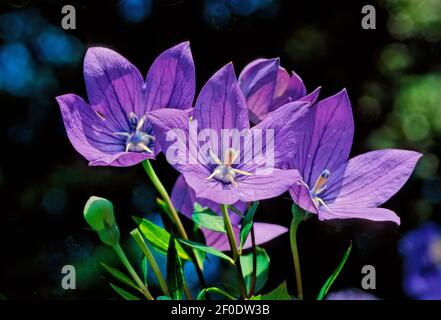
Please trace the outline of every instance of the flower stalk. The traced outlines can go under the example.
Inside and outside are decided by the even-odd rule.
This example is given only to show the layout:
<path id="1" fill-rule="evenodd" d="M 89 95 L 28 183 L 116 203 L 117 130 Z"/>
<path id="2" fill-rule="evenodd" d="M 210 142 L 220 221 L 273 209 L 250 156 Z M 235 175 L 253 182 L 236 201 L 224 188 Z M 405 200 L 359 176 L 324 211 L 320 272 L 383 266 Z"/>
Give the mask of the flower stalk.
<path id="1" fill-rule="evenodd" d="M 158 177 L 151 164 L 149 160 L 147 159 L 142 162 L 143 167 L 150 179 L 162 198 L 166 203 L 169 210 L 170 215 L 178 230 L 180 237 L 185 240 L 189 240 L 188 234 L 187 234 L 180 218 L 174 206 L 168 193 Z M 198 259 L 196 254 L 192 250 L 191 256 L 197 272 L 202 287 L 206 288 L 205 282 L 202 271 L 203 266 L 201 261 Z"/>
<path id="2" fill-rule="evenodd" d="M 299 300 L 303 300 L 303 293 L 301 272 L 299 255 L 297 241 L 297 234 L 298 228 L 301 222 L 308 218 L 308 215 L 304 213 L 304 211 L 299 208 L 293 203 L 292 210 L 293 218 L 291 223 L 290 230 L 290 241 L 293 258 L 294 268 L 296 280 L 297 292 L 297 296 Z"/>
<path id="3" fill-rule="evenodd" d="M 228 211 L 226 205 L 221 205 L 221 209 L 229 241 L 238 276 L 239 285 L 242 299 L 247 299 L 247 292 L 245 282 L 243 276 L 241 264 L 240 259 L 240 255 L 239 251 L 237 247 L 237 243 L 235 238 L 231 221 L 229 217 Z"/>
<path id="4" fill-rule="evenodd" d="M 138 286 L 142 294 L 149 300 L 154 300 L 153 296 L 152 296 L 147 287 L 142 281 L 130 263 L 119 243 L 112 247 L 113 248 L 131 276 Z"/>
<path id="5" fill-rule="evenodd" d="M 248 297 L 252 297 L 254 294 L 256 284 L 257 280 L 257 260 L 256 243 L 254 225 L 252 225 L 251 230 L 252 251 L 253 257 L 253 269 L 251 283 L 249 292 Z"/>
<path id="6" fill-rule="evenodd" d="M 166 282 L 161 272 L 159 267 L 150 250 L 144 241 L 138 229 L 134 229 L 131 233 L 132 236 L 147 259 L 158 281 L 160 287 L 164 295 L 169 296 L 170 298 L 170 293 Z"/>

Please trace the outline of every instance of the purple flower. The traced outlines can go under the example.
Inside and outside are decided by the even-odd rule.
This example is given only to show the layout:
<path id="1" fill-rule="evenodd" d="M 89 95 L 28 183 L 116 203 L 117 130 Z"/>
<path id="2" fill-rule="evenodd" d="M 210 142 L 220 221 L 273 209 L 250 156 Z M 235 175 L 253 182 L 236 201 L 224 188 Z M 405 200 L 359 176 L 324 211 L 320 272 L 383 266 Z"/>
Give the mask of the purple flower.
<path id="1" fill-rule="evenodd" d="M 284 68 L 280 66 L 280 60 L 276 58 L 274 59 L 258 59 L 250 63 L 244 68 L 239 77 L 239 85 L 245 97 L 249 111 L 249 115 L 251 123 L 256 124 L 263 120 L 268 113 L 289 102 L 298 100 L 310 102 L 312 105 L 316 100 L 320 90 L 320 87 L 308 95 L 305 87 L 300 77 L 294 72 L 290 75 Z"/>
<path id="2" fill-rule="evenodd" d="M 302 143 L 298 147 L 298 151 L 290 162 L 289 167 L 298 169 L 302 177 L 302 182 L 291 188 L 290 193 L 295 203 L 307 211 L 318 214 L 320 220 L 331 219 L 362 218 L 377 221 L 392 221 L 399 224 L 400 220 L 398 216 L 390 210 L 378 207 L 386 201 L 400 189 L 410 176 L 421 154 L 413 151 L 390 149 L 374 151 L 360 155 L 348 160 L 353 138 L 354 126 L 351 105 L 345 89 L 339 93 L 315 104 L 307 115 L 306 124 Z"/>
<path id="3" fill-rule="evenodd" d="M 184 177 L 189 186 L 194 190 L 197 198 L 204 198 L 220 204 L 233 204 L 239 201 L 250 202 L 274 197 L 283 193 L 300 178 L 297 170 L 281 170 L 276 168 L 293 156 L 302 130 L 301 120 L 308 109 L 309 104 L 305 102 L 294 102 L 286 104 L 270 114 L 259 124 L 250 130 L 246 103 L 237 81 L 232 64 L 227 64 L 212 77 L 203 88 L 196 102 L 192 118 L 188 118 L 188 112 L 174 109 L 163 109 L 152 112 L 149 116 L 154 129 L 158 133 L 157 138 L 169 161 Z M 268 166 L 268 161 L 247 161 L 256 149 L 272 159 L 272 167 Z M 265 139 L 261 138 L 260 148 L 255 139 L 260 133 L 265 133 Z M 188 131 L 196 129 L 198 138 Z M 224 134 L 238 133 L 231 138 Z M 205 135 L 205 142 L 199 139 Z M 173 152 L 177 148 L 178 152 Z"/>
<path id="4" fill-rule="evenodd" d="M 220 208 L 218 204 L 206 199 L 198 198 L 195 196 L 195 192 L 191 189 L 185 181 L 184 176 L 180 175 L 175 184 L 171 194 L 171 199 L 177 210 L 190 219 L 192 218 L 193 210 L 193 205 L 196 201 L 198 203 L 203 207 L 207 207 L 220 215 Z M 254 225 L 256 245 L 260 245 L 273 239 L 284 233 L 286 233 L 288 229 L 282 226 L 272 224 L 255 222 Z M 226 234 L 213 231 L 203 228 L 201 228 L 202 231 L 206 240 L 206 244 L 219 250 L 224 251 L 230 250 L 229 240 Z M 236 241 L 240 240 L 240 225 L 241 219 L 236 213 L 230 214 L 230 219 L 232 223 Z M 233 205 L 241 212 L 245 212 L 247 205 L 246 203 L 239 201 Z M 244 245 L 244 250 L 252 246 L 251 239 L 249 236 Z"/>
<path id="5" fill-rule="evenodd" d="M 88 103 L 78 96 L 73 94 L 68 94 L 57 97 L 68 136 L 74 148 L 88 160 L 90 166 L 129 166 L 134 165 L 146 159 L 154 158 L 160 150 L 159 145 L 155 141 L 155 133 L 146 116 L 147 112 L 161 108 L 169 107 L 181 109 L 191 108 L 195 92 L 195 70 L 188 41 L 164 51 L 153 63 L 148 73 L 145 81 L 136 67 L 119 54 L 109 49 L 101 47 L 93 47 L 87 51 L 84 62 L 84 75 L 88 98 Z"/>
<path id="6" fill-rule="evenodd" d="M 400 252 L 403 258 L 403 278 L 404 276 L 403 286 L 406 293 L 413 298 L 425 300 L 441 300 L 441 227 L 434 223 L 429 222 L 418 228 L 407 233 L 400 241 Z"/>
<path id="7" fill-rule="evenodd" d="M 379 299 L 375 296 L 359 289 L 353 288 L 348 288 L 350 289 L 345 289 L 340 291 L 334 292 L 329 293 L 326 297 L 326 300 L 377 300 Z"/>

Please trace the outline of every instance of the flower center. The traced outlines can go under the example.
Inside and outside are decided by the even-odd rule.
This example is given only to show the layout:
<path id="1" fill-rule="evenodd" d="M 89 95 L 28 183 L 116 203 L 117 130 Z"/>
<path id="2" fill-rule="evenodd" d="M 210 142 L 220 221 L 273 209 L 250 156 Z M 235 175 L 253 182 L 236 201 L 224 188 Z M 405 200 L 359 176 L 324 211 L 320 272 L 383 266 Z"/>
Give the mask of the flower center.
<path id="1" fill-rule="evenodd" d="M 146 114 L 139 120 L 135 113 L 131 112 L 129 115 L 130 128 L 130 132 L 113 132 L 114 135 L 122 136 L 126 138 L 125 143 L 125 151 L 154 153 L 148 146 L 155 140 L 154 136 L 148 134 L 142 130 L 144 124 L 146 119 Z"/>
<path id="2" fill-rule="evenodd" d="M 211 150 L 209 151 L 211 158 L 216 162 L 217 166 L 209 177 L 207 177 L 207 181 L 214 178 L 219 181 L 226 184 L 232 184 L 234 188 L 238 186 L 235 180 L 237 174 L 248 175 L 246 176 L 252 175 L 251 173 L 241 170 L 232 167 L 232 165 L 238 156 L 238 152 L 231 148 L 226 150 L 223 163 Z"/>
<path id="3" fill-rule="evenodd" d="M 326 183 L 330 176 L 330 171 L 326 169 L 320 174 L 312 189 L 310 189 L 310 195 L 317 208 L 321 205 L 323 205 L 328 211 L 329 209 L 325 203 L 318 195 L 324 191 L 327 188 Z"/>

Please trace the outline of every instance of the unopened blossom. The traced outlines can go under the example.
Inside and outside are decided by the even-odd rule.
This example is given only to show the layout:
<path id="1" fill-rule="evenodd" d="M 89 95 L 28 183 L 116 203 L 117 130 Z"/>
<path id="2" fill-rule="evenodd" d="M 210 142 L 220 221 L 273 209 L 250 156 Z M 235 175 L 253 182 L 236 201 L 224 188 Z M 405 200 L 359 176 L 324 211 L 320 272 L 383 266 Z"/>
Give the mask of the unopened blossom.
<path id="1" fill-rule="evenodd" d="M 223 129 L 243 131 L 259 129 L 266 133 L 268 128 L 272 130 L 274 137 L 271 142 L 274 148 L 270 151 L 276 167 L 295 153 L 302 127 L 302 117 L 308 112 L 309 104 L 305 102 L 294 102 L 286 104 L 270 114 L 260 123 L 250 130 L 247 106 L 237 81 L 232 64 L 227 64 L 212 77 L 203 88 L 196 102 L 191 120 L 185 110 L 163 109 L 152 112 L 149 117 L 154 129 L 157 133 L 157 139 L 166 155 L 169 147 L 173 146 L 176 142 L 167 135 L 171 132 L 180 131 L 179 141 L 184 144 L 186 153 L 180 155 L 178 161 L 172 161 L 167 157 L 168 161 L 184 176 L 185 180 L 194 191 L 197 198 L 207 199 L 219 204 L 233 204 L 239 201 L 250 202 L 275 197 L 285 192 L 288 188 L 300 179 L 297 170 L 283 170 L 275 168 L 267 168 L 265 163 L 243 161 L 246 152 L 250 152 L 253 142 L 224 144 L 221 138 Z M 194 140 L 189 133 L 190 124 L 197 124 L 198 133 L 205 129 L 215 137 L 211 137 L 209 141 L 213 147 L 201 155 L 201 142 Z M 266 139 L 263 139 L 261 148 L 266 151 Z"/>
<path id="2" fill-rule="evenodd" d="M 220 215 L 220 205 L 209 200 L 196 197 L 194 192 L 186 183 L 183 175 L 180 175 L 177 180 L 173 188 L 171 195 L 171 199 L 177 210 L 190 219 L 192 218 L 194 207 L 194 203 L 197 203 L 204 207 L 208 208 Z M 288 231 L 288 229 L 280 225 L 257 222 L 253 222 L 256 246 L 269 241 Z M 230 250 L 229 240 L 226 234 L 209 230 L 205 228 L 201 228 L 205 238 L 207 245 L 219 250 L 224 251 Z M 240 225 L 242 218 L 236 213 L 232 213 L 230 210 L 230 218 L 235 236 L 237 242 L 240 237 Z M 236 209 L 243 213 L 246 211 L 247 207 L 246 203 L 240 201 L 234 204 Z M 242 248 L 246 249 L 252 246 L 251 238 L 249 236 Z"/>
<path id="3" fill-rule="evenodd" d="M 289 190 L 294 202 L 307 211 L 318 214 L 321 220 L 331 219 L 362 218 L 377 221 L 392 221 L 399 224 L 401 220 L 393 211 L 379 207 L 397 192 L 409 178 L 421 154 L 413 151 L 394 149 L 379 150 L 366 153 L 349 159 L 350 150 L 352 145 L 354 130 L 354 125 L 351 105 L 345 89 L 339 93 L 321 101 L 311 107 L 311 112 L 307 114 L 305 128 L 302 143 L 297 145 L 298 151 L 290 161 L 289 167 L 298 169 L 302 177 L 301 182 Z"/>
<path id="4" fill-rule="evenodd" d="M 195 92 L 195 70 L 188 41 L 164 51 L 153 63 L 144 80 L 138 69 L 122 56 L 113 50 L 101 47 L 93 47 L 88 49 L 84 61 L 84 76 L 88 99 L 87 102 L 75 94 L 68 94 L 57 97 L 67 134 L 74 148 L 89 161 L 90 166 L 131 166 L 144 160 L 153 158 L 160 150 L 159 146 L 155 141 L 155 133 L 146 115 L 149 111 L 169 107 L 181 109 L 191 108 Z"/>
<path id="5" fill-rule="evenodd" d="M 275 110 L 279 107 L 289 102 L 296 101 L 306 101 L 312 104 L 316 101 L 320 90 L 319 88 L 307 95 L 307 91 L 302 79 L 293 71 L 290 75 L 285 68 L 280 66 L 280 61 L 277 57 L 273 59 L 257 59 L 248 64 L 242 71 L 239 76 L 239 85 L 245 97 L 249 113 L 251 123 L 256 124 L 265 118 L 267 114 Z"/>

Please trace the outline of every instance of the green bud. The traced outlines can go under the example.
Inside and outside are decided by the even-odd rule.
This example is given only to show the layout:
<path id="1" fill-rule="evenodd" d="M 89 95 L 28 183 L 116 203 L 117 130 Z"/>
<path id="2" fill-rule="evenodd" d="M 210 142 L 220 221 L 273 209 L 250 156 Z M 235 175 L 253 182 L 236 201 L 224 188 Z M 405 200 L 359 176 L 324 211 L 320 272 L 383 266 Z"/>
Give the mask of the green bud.
<path id="1" fill-rule="evenodd" d="M 116 223 L 114 215 L 114 211 L 112 203 L 108 200 L 103 198 L 92 196 L 86 203 L 84 210 L 84 215 L 85 219 L 91 228 L 96 232 L 97 232 L 102 242 L 110 246 L 114 246 L 118 244 L 120 235 L 119 229 Z"/>

